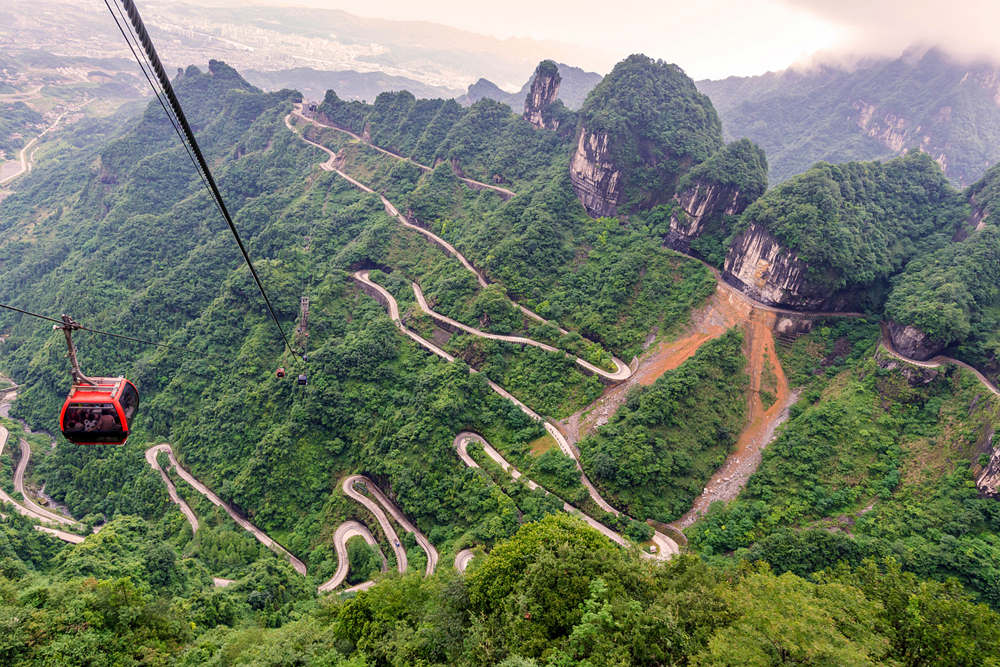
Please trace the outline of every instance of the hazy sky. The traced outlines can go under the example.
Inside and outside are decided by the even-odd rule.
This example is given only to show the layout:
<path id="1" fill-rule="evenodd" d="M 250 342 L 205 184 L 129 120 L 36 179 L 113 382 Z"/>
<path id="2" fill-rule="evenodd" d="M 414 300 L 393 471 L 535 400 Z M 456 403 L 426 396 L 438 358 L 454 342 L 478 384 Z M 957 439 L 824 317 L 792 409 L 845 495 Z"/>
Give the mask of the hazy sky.
<path id="1" fill-rule="evenodd" d="M 358 3 L 345 0 L 248 0 L 254 4 L 307 6 L 340 9 L 362 16 L 429 21 L 501 37 L 527 37 L 565 42 L 579 47 L 578 65 L 604 73 L 623 56 L 638 51 L 679 64 L 694 78 L 752 74 L 785 67 L 816 52 L 898 53 L 912 43 L 937 43 L 963 55 L 989 54 L 1000 60 L 1000 39 L 996 38 L 1000 17 L 1000 0 L 613 0 L 545 0 L 506 0 L 502 2 L 471 2 L 464 0 L 367 0 Z M 229 5 L 235 0 L 214 0 Z"/>

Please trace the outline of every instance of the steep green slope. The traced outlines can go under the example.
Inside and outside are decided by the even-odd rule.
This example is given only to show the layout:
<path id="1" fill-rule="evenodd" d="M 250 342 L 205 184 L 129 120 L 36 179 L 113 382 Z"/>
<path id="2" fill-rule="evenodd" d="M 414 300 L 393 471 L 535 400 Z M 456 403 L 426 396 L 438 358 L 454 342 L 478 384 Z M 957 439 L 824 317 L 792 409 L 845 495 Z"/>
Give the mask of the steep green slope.
<path id="1" fill-rule="evenodd" d="M 580 442 L 581 460 L 594 481 L 612 501 L 634 516 L 668 522 L 678 518 L 688 510 L 710 476 L 722 464 L 735 442 L 745 419 L 746 362 L 741 349 L 743 335 L 734 330 L 700 347 L 696 355 L 675 370 L 665 373 L 650 387 L 634 393 L 608 424 Z"/>
<path id="2" fill-rule="evenodd" d="M 972 374 L 958 368 L 922 369 L 906 366 L 882 353 L 872 356 L 878 329 L 871 324 L 844 322 L 833 328 L 821 328 L 797 341 L 784 355 L 793 383 L 807 382 L 802 400 L 793 408 L 789 422 L 764 452 L 762 463 L 739 497 L 724 507 L 714 505 L 708 516 L 687 531 L 692 545 L 704 555 L 733 553 L 738 558 L 765 560 L 778 570 L 806 574 L 844 561 L 855 565 L 865 558 L 892 557 L 917 576 L 939 579 L 954 577 L 993 608 L 1000 604 L 1000 570 L 996 569 L 1000 508 L 994 498 L 983 497 L 975 487 L 975 477 L 991 453 L 990 438 L 1000 419 L 1000 403 Z"/>
<path id="3" fill-rule="evenodd" d="M 165 122 L 152 111 L 107 147 L 85 149 L 30 176 L 19 191 L 3 202 L 3 299 L 47 313 L 65 310 L 94 327 L 167 342 L 178 349 L 168 351 L 100 337 L 80 337 L 80 356 L 84 369 L 127 371 L 143 391 L 143 408 L 130 443 L 120 450 L 59 447 L 37 467 L 49 493 L 77 515 L 135 513 L 154 519 L 168 509 L 161 481 L 141 457 L 144 446 L 167 439 L 195 474 L 305 560 L 315 577 L 330 576 L 335 560 L 322 526 L 339 524 L 351 506 L 330 501 L 342 473 L 364 470 L 395 491 L 404 510 L 417 522 L 436 527 L 431 537 L 440 544 L 473 530 L 480 542 L 511 533 L 517 525 L 515 508 L 497 501 L 496 491 L 457 464 L 450 441 L 461 428 L 474 427 L 502 443 L 534 440 L 541 429 L 463 368 L 435 361 L 397 334 L 378 304 L 355 290 L 342 265 L 330 260 L 364 229 L 389 222 L 376 198 L 361 194 L 334 174 L 310 175 L 320 156 L 283 126 L 293 93 L 262 94 L 219 62 L 207 74 L 188 68 L 176 86 L 217 172 L 220 184 L 286 327 L 293 323 L 300 294 L 311 294 L 309 387 L 297 390 L 272 376 L 280 360 L 280 341 L 228 236 Z M 60 341 L 33 321 L 6 314 L 5 370 L 24 383 L 13 412 L 39 428 L 51 429 L 68 377 Z"/>
<path id="4" fill-rule="evenodd" d="M 852 66 L 822 65 L 800 70 L 792 69 L 751 77 L 698 82 L 699 90 L 708 95 L 719 112 L 728 138 L 748 137 L 767 150 L 773 182 L 781 182 L 821 161 L 834 163 L 885 158 L 916 148 L 928 151 L 943 167 L 948 178 L 961 185 L 972 184 L 991 165 L 1000 160 L 1000 111 L 996 104 L 997 82 L 995 64 L 986 62 L 966 63 L 933 49 L 924 53 L 907 53 L 896 59 L 872 59 Z"/>

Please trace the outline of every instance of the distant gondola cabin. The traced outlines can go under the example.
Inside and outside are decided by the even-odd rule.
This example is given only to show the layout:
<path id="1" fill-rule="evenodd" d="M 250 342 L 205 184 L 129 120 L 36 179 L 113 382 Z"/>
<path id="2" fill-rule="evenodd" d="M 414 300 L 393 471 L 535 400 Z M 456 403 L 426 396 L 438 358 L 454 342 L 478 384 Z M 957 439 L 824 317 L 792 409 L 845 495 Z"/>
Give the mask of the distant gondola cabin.
<path id="1" fill-rule="evenodd" d="M 80 445 L 97 445 L 101 444 L 120 445 L 125 443 L 130 432 L 130 423 L 138 408 L 139 396 L 136 387 L 123 377 L 110 378 L 91 378 L 96 384 L 74 384 L 64 404 L 60 417 L 60 429 L 67 440 Z"/>

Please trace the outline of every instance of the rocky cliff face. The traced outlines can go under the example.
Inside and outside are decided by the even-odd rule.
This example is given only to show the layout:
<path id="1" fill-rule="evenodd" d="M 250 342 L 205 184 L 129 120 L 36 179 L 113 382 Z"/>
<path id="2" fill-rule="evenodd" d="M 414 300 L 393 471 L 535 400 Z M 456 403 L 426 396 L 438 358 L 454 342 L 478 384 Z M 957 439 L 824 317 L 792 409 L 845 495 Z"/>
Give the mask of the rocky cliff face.
<path id="1" fill-rule="evenodd" d="M 578 198 L 592 217 L 617 215 L 617 207 L 621 194 L 621 170 L 610 160 L 609 137 L 608 133 L 593 133 L 582 127 L 579 134 L 578 144 L 571 160 L 570 175 L 573 188 Z"/>
<path id="2" fill-rule="evenodd" d="M 889 320 L 888 327 L 893 346 L 899 353 L 909 358 L 920 361 L 927 360 L 941 352 L 946 345 L 929 337 L 919 329 L 911 325 L 903 325 Z"/>
<path id="3" fill-rule="evenodd" d="M 673 198 L 680 208 L 671 215 L 670 229 L 665 240 L 667 246 L 686 253 L 690 248 L 691 241 L 700 236 L 707 220 L 718 215 L 734 215 L 740 213 L 745 207 L 740 200 L 741 192 L 737 189 L 716 183 L 699 183 L 691 185 Z"/>
<path id="4" fill-rule="evenodd" d="M 778 240 L 760 224 L 752 223 L 750 227 L 736 238 L 728 251 L 724 266 L 723 278 L 749 296 L 769 305 L 799 310 L 826 311 L 847 310 L 854 304 L 850 292 L 834 292 L 821 281 L 812 281 L 807 278 L 808 265 L 794 253 L 780 244 Z"/>
<path id="5" fill-rule="evenodd" d="M 977 487 L 981 493 L 987 496 L 995 498 L 1000 498 L 1000 448 L 996 448 L 993 452 L 990 462 L 981 474 L 977 481 Z"/>
<path id="6" fill-rule="evenodd" d="M 547 123 L 543 113 L 557 99 L 561 78 L 556 64 L 552 61 L 544 61 L 537 66 L 529 91 L 525 97 L 523 116 L 526 120 L 536 127 L 554 130 L 558 129 L 558 121 L 552 119 Z"/>

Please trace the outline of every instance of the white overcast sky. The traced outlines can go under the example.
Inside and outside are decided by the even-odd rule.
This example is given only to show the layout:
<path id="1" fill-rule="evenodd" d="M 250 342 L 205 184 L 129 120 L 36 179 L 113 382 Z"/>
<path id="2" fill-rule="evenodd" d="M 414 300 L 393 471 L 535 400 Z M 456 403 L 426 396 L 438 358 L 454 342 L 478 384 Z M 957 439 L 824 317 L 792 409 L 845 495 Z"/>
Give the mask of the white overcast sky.
<path id="1" fill-rule="evenodd" d="M 344 10 L 356 15 L 381 18 L 430 21 L 499 37 L 529 37 L 542 40 L 556 40 L 578 47 L 580 55 L 575 64 L 604 73 L 626 54 L 638 52 L 680 64 L 693 78 L 754 74 L 784 67 L 818 53 L 897 54 L 911 44 L 937 44 L 961 56 L 990 56 L 1000 61 L 1000 0 L 599 0 L 508 0 L 484 2 L 473 0 L 363 0 L 240 0 L 240 4 L 306 6 Z M 234 0 L 207 0 L 205 4 L 234 4 Z"/>

